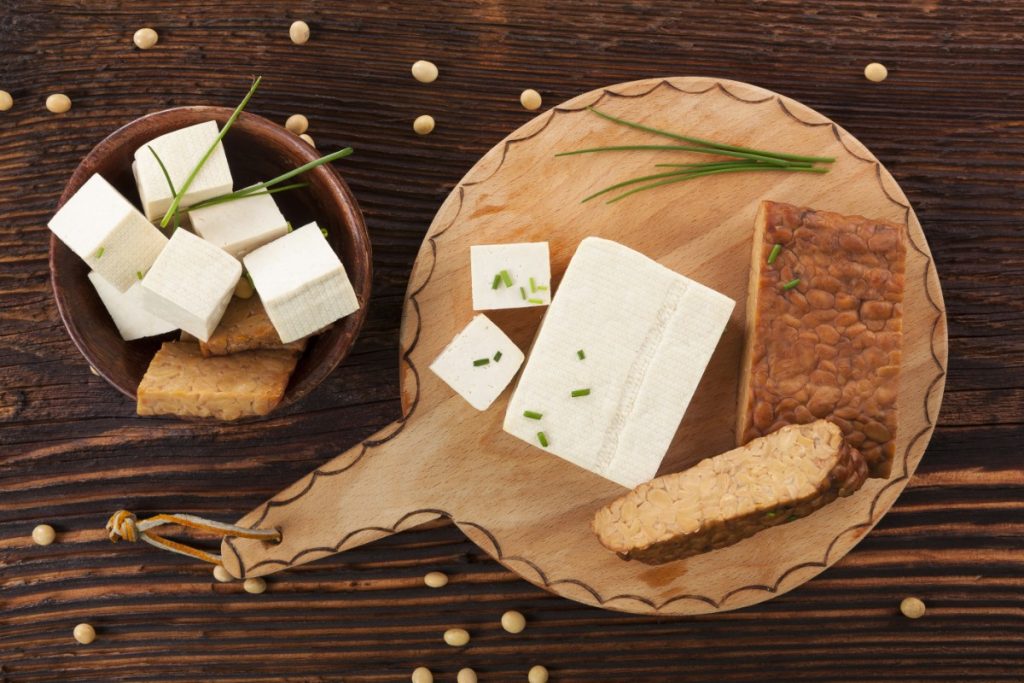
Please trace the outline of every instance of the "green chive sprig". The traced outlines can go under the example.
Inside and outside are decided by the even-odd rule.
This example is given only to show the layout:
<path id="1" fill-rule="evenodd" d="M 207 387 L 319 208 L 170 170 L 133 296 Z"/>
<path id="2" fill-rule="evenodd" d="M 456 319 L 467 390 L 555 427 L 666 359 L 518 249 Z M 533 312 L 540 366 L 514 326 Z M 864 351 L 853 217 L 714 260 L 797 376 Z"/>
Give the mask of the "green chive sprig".
<path id="1" fill-rule="evenodd" d="M 542 447 L 549 447 L 549 442 L 547 437 L 544 432 L 538 432 L 537 437 L 539 442 Z"/>
<path id="2" fill-rule="evenodd" d="M 97 258 L 101 258 L 105 252 L 105 248 L 101 246 L 101 248 L 100 246 L 95 254 L 96 259 Z"/>
<path id="3" fill-rule="evenodd" d="M 773 265 L 776 260 L 782 249 L 781 244 L 775 244 L 772 249 L 767 259 L 767 265 Z"/>
<path id="4" fill-rule="evenodd" d="M 794 278 L 782 286 L 782 291 L 788 291 L 798 286 L 801 282 L 800 278 Z"/>
<path id="5" fill-rule="evenodd" d="M 487 365 L 491 362 L 489 358 L 481 358 L 473 361 L 473 366 L 478 367 Z"/>
<path id="6" fill-rule="evenodd" d="M 585 353 L 583 349 L 581 349 L 577 351 L 577 355 L 579 360 L 583 360 L 586 358 Z"/>
<path id="7" fill-rule="evenodd" d="M 544 416 L 540 413 L 535 411 L 526 410 L 523 414 L 526 418 L 534 420 L 539 420 Z"/>
<path id="8" fill-rule="evenodd" d="M 592 389 L 586 388 L 571 390 L 571 397 L 575 398 L 578 397 L 582 397 L 590 395 Z"/>
<path id="9" fill-rule="evenodd" d="M 555 156 L 566 156 L 593 153 L 643 150 L 689 152 L 728 157 L 732 159 L 694 163 L 655 164 L 657 168 L 672 168 L 676 170 L 645 175 L 614 184 L 583 198 L 582 203 L 629 186 L 639 185 L 607 200 L 610 205 L 638 192 L 701 177 L 726 173 L 771 171 L 817 173 L 827 173 L 829 168 L 815 164 L 831 164 L 835 157 L 798 155 L 726 144 L 702 138 L 679 134 L 613 116 L 590 106 L 589 111 L 616 124 L 640 130 L 660 136 L 688 143 L 684 145 L 662 145 L 638 144 L 595 147 L 559 153 Z"/>
<path id="10" fill-rule="evenodd" d="M 513 287 L 513 281 L 508 271 L 503 269 L 499 274 L 503 283 L 507 287 Z"/>
<path id="11" fill-rule="evenodd" d="M 495 362 L 499 362 L 502 356 L 502 352 L 500 350 L 495 353 L 493 359 Z"/>

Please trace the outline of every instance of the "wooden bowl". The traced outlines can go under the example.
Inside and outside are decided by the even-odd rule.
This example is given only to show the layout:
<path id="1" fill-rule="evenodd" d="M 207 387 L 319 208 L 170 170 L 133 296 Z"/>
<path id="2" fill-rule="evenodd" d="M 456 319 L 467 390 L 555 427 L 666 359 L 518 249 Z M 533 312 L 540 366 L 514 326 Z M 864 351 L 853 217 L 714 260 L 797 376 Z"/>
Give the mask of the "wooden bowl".
<path id="1" fill-rule="evenodd" d="M 275 195 L 283 213 L 297 227 L 314 220 L 328 231 L 328 240 L 343 262 L 360 304 L 359 310 L 338 322 L 328 331 L 311 340 L 290 381 L 280 407 L 298 401 L 325 379 L 347 355 L 364 321 L 371 288 L 371 247 L 360 208 L 345 182 L 331 165 L 320 166 L 300 177 L 311 186 Z M 137 388 L 151 360 L 163 341 L 176 338 L 176 334 L 124 342 L 87 277 L 88 265 L 51 234 L 50 267 L 55 299 L 62 319 L 74 343 L 97 373 L 127 396 L 136 399 Z M 99 173 L 136 205 L 138 197 L 131 170 L 134 151 L 150 140 L 168 132 L 212 119 L 223 125 L 233 111 L 224 107 L 195 106 L 176 108 L 148 114 L 113 132 L 86 155 L 68 182 L 59 202 L 62 206 L 93 174 Z M 320 157 L 318 151 L 281 126 L 259 116 L 243 112 L 223 140 L 236 188 L 268 179 Z"/>

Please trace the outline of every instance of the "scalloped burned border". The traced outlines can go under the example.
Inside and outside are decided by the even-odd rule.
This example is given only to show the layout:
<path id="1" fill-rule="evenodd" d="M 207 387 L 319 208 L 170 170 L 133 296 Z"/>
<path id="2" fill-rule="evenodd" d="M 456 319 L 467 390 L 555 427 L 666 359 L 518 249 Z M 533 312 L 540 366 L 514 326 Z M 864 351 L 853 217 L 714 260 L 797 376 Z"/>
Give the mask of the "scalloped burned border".
<path id="1" fill-rule="evenodd" d="M 933 393 L 946 376 L 946 368 L 936 348 L 939 328 L 945 312 L 935 299 L 928 284 L 934 263 L 926 248 L 922 248 L 908 231 L 908 242 L 926 261 L 923 282 L 926 297 L 936 313 L 932 326 L 930 350 L 937 373 L 925 392 L 923 409 L 926 425 L 911 438 L 904 451 L 902 474 L 888 481 L 876 494 L 870 505 L 867 519 L 841 530 L 829 544 L 821 560 L 797 564 L 783 572 L 772 585 L 754 584 L 739 587 L 726 593 L 718 600 L 698 594 L 679 594 L 659 603 L 635 594 L 618 594 L 606 597 L 581 580 L 569 578 L 552 579 L 534 562 L 524 557 L 505 554 L 498 539 L 484 526 L 468 520 L 456 520 L 445 509 L 418 509 L 405 514 L 389 527 L 369 526 L 348 532 L 333 546 L 306 548 L 287 560 L 265 559 L 247 569 L 270 565 L 288 568 L 308 554 L 338 552 L 345 543 L 358 534 L 367 532 L 396 533 L 408 520 L 421 515 L 429 515 L 433 518 L 447 517 L 460 527 L 470 527 L 480 532 L 492 546 L 491 555 L 506 566 L 514 562 L 530 568 L 537 575 L 534 583 L 549 590 L 560 585 L 574 585 L 586 591 L 597 606 L 614 608 L 608 604 L 614 601 L 634 601 L 657 613 L 672 603 L 687 600 L 699 601 L 718 611 L 732 596 L 745 591 L 755 590 L 775 594 L 785 579 L 795 572 L 808 568 L 827 569 L 835 545 L 844 535 L 873 526 L 879 500 L 886 491 L 909 479 L 909 456 L 916 444 L 934 429 L 936 416 L 931 415 L 930 403 Z M 849 154 L 862 162 L 874 164 L 879 185 L 887 199 L 903 210 L 904 224 L 910 226 L 911 207 L 893 197 L 883 183 L 881 163 L 852 150 L 843 136 L 844 130 L 832 121 L 814 122 L 806 121 L 795 114 L 780 95 L 770 94 L 760 99 L 746 99 L 732 92 L 718 80 L 699 90 L 688 90 L 662 78 L 648 89 L 638 93 L 628 94 L 606 88 L 589 104 L 571 107 L 563 105 L 552 109 L 543 125 L 522 137 L 506 139 L 502 147 L 500 159 L 491 172 L 479 180 L 462 181 L 455 189 L 458 205 L 446 226 L 426 237 L 430 248 L 430 266 L 422 283 L 410 291 L 407 297 L 416 318 L 413 339 L 400 357 L 411 372 L 415 387 L 412 401 L 406 414 L 394 424 L 395 428 L 382 438 L 363 440 L 359 452 L 349 463 L 332 470 L 321 468 L 314 470 L 305 486 L 298 492 L 284 499 L 267 501 L 260 516 L 252 526 L 258 527 L 273 508 L 286 506 L 304 496 L 319 479 L 339 475 L 356 465 L 371 449 L 397 437 L 419 404 L 419 372 L 410 357 L 420 338 L 421 320 L 417 297 L 431 280 L 436 262 L 437 248 L 436 241 L 455 223 L 462 209 L 466 188 L 486 182 L 500 170 L 512 145 L 531 139 L 545 130 L 556 115 L 578 113 L 608 97 L 635 98 L 646 96 L 658 88 L 666 87 L 688 95 L 701 95 L 715 89 L 735 100 L 750 104 L 758 104 L 774 100 L 786 115 L 801 124 L 810 127 L 829 126 L 836 139 Z M 245 578 L 246 568 L 231 538 L 225 540 L 236 557 L 241 571 L 241 578 Z"/>

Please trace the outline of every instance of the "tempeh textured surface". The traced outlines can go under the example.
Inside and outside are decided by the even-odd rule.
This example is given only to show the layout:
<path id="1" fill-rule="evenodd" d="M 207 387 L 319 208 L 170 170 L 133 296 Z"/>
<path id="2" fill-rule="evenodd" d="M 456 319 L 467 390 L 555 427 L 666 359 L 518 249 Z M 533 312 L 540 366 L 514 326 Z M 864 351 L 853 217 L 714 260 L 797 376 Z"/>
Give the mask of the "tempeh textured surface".
<path id="1" fill-rule="evenodd" d="M 1019 681 L 1024 664 L 1024 481 L 1019 461 L 1024 435 L 1024 250 L 1019 95 L 1024 89 L 1024 5 L 980 0 L 893 2 L 650 2 L 628 7 L 596 2 L 313 3 L 111 2 L 0 0 L 0 88 L 13 94 L 15 106 L 0 119 L 0 681 L 404 681 L 419 664 L 450 681 L 463 665 L 476 668 L 482 681 L 522 680 L 534 662 L 550 667 L 553 681 L 861 681 L 866 680 Z M 408 532 L 271 578 L 269 592 L 257 597 L 212 580 L 207 567 L 147 547 L 111 547 L 101 529 L 105 516 L 122 506 L 140 513 L 184 511 L 233 520 L 314 467 L 398 417 L 398 326 L 409 269 L 440 201 L 481 154 L 532 115 L 516 103 L 522 88 L 538 88 L 549 106 L 605 84 L 663 75 L 712 75 L 752 82 L 796 98 L 840 122 L 885 162 L 915 206 L 942 277 L 949 324 L 950 372 L 938 428 L 911 484 L 879 526 L 834 568 L 785 596 L 742 611 L 685 620 L 645 618 L 593 609 L 547 594 L 502 569 L 449 525 Z M 374 294 L 366 326 L 350 358 L 312 396 L 264 423 L 217 426 L 133 417 L 133 404 L 90 373 L 60 324 L 48 283 L 46 222 L 74 165 L 107 132 L 146 112 L 183 103 L 235 105 L 239 84 L 255 71 L 266 77 L 252 111 L 283 122 L 291 113 L 304 113 L 322 150 L 350 143 L 359 151 L 342 170 L 362 204 L 374 245 Z M 442 74 L 430 87 L 413 81 L 407 69 L 420 58 L 435 60 Z M 913 593 L 926 601 L 929 613 L 917 622 L 898 616 L 898 600 Z M 512 607 L 527 615 L 528 629 L 514 638 L 499 629 L 498 617 Z M 160 31 L 158 47 L 142 53 L 131 45 L 131 33 L 146 24 Z M 55 525 L 59 542 L 44 549 L 30 544 L 31 528 L 42 521 Z M 442 645 L 442 631 L 466 626 L 474 638 L 464 653 Z M 42 104 L 51 92 L 66 92 L 74 103 L 68 115 L 50 115 Z M 311 24 L 311 42 L 297 47 L 287 39 L 288 24 L 298 17 Z M 414 138 L 410 121 L 422 112 L 434 115 L 439 125 L 431 136 Z M 872 85 L 859 72 L 872 59 L 887 63 L 889 80 Z M 420 577 L 434 568 L 450 572 L 453 581 L 441 591 L 424 587 Z M 97 626 L 97 642 L 76 646 L 70 631 L 81 620 Z"/>

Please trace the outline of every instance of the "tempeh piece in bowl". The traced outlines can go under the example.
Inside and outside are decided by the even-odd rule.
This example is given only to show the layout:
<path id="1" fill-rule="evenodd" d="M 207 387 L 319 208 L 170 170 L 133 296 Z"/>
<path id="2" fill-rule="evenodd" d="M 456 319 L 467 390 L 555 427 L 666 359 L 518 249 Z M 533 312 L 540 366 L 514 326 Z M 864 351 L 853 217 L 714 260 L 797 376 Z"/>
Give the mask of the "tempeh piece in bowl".
<path id="1" fill-rule="evenodd" d="M 283 344 L 258 296 L 254 295 L 248 299 L 232 298 L 217 328 L 207 342 L 199 342 L 200 351 L 205 356 L 215 356 L 226 355 L 254 349 L 286 349 L 301 353 L 306 347 L 307 337 L 288 344 Z"/>
<path id="2" fill-rule="evenodd" d="M 841 427 L 849 444 L 862 452 L 873 477 L 889 478 L 895 451 L 902 338 L 902 313 L 906 251 L 905 225 L 764 201 L 756 219 L 746 320 L 746 342 L 741 372 L 737 443 L 744 443 L 790 424 L 803 424 L 824 417 Z"/>
<path id="3" fill-rule="evenodd" d="M 850 495 L 861 486 L 868 472 L 860 452 L 848 447 L 839 428 L 825 419 L 804 425 L 792 425 L 733 450 L 705 460 L 683 472 L 663 476 L 643 484 L 598 511 L 591 524 L 602 545 L 626 559 L 635 559 L 647 564 L 662 564 L 733 544 L 764 529 L 808 515 L 838 497 Z"/>

